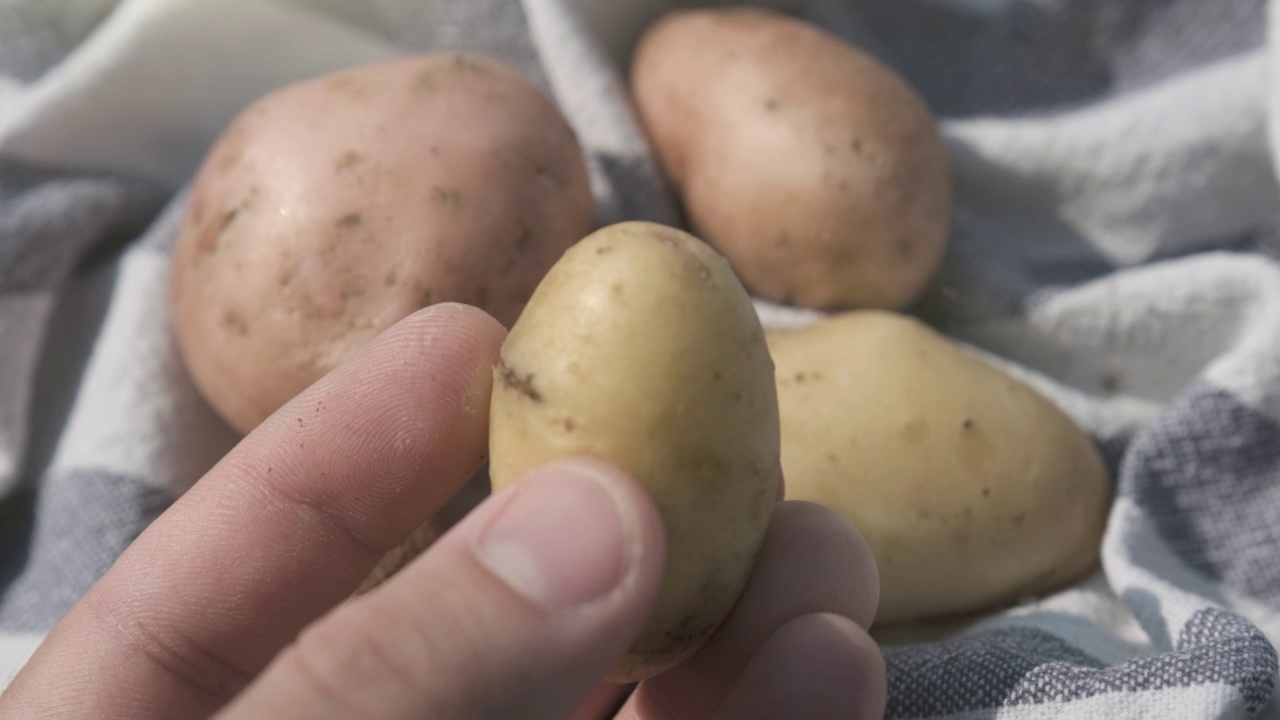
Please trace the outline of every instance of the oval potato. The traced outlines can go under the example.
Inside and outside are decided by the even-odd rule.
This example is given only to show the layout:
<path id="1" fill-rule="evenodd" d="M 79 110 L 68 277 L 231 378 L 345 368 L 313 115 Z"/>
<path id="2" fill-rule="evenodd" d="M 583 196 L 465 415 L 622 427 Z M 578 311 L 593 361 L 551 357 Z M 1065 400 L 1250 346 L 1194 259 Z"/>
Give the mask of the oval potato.
<path id="1" fill-rule="evenodd" d="M 761 9 L 733 8 L 674 12 L 658 22 L 643 36 L 632 65 L 632 87 L 637 108 L 664 168 L 681 195 L 694 232 L 721 251 L 753 294 L 775 301 L 817 309 L 906 307 L 919 296 L 941 263 L 950 226 L 951 184 L 948 160 L 929 109 L 911 87 L 889 68 L 834 36 L 811 25 Z"/>
<path id="2" fill-rule="evenodd" d="M 982 361 L 915 319 L 893 313 L 866 311 L 839 315 L 802 329 L 770 332 L 769 343 L 777 368 L 784 473 L 788 498 L 818 502 L 840 513 L 862 531 L 878 563 L 882 591 L 877 624 L 890 624 L 983 610 L 1058 588 L 1079 578 L 1096 564 L 1111 495 L 1107 472 L 1093 443 L 1061 411 L 1028 387 Z"/>
<path id="3" fill-rule="evenodd" d="M 414 57 L 350 69 L 276 90 L 248 107 L 219 138 L 200 169 L 174 255 L 171 288 L 172 311 L 179 347 L 197 387 L 222 416 L 244 433 L 396 321 L 429 304 L 452 300 L 479 306 L 509 327 L 538 282 L 564 249 L 589 231 L 593 211 L 585 164 L 573 131 L 548 97 L 517 71 L 480 55 L 444 54 Z"/>
<path id="4" fill-rule="evenodd" d="M 490 470 L 495 492 L 530 469 L 557 458 L 583 455 L 610 462 L 629 473 L 652 497 L 663 519 L 667 540 L 667 567 L 656 604 L 627 655 L 611 676 L 617 681 L 635 681 L 663 671 L 691 655 L 720 623 L 740 593 L 752 567 L 775 503 L 778 475 L 778 417 L 772 365 L 758 318 L 746 293 L 724 260 L 705 244 L 678 230 L 650 223 L 628 222 L 601 229 L 570 249 L 541 283 L 502 347 L 491 403 Z"/>

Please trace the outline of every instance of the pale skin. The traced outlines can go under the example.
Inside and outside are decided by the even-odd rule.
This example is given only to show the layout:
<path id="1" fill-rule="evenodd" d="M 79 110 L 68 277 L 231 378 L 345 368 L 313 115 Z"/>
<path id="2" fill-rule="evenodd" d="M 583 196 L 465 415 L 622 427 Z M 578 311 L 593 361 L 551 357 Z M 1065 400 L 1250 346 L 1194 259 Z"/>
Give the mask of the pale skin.
<path id="1" fill-rule="evenodd" d="M 661 521 L 645 494 L 617 468 L 586 459 L 560 461 L 535 470 L 510 488 L 489 498 L 416 560 L 374 592 L 346 601 L 377 560 L 462 488 L 484 461 L 490 372 L 505 331 L 487 315 L 459 305 L 437 305 L 409 317 L 288 404 L 247 437 L 145 532 L 61 622 L 0 699 L 0 717 L 121 719 L 186 718 L 552 719 L 877 718 L 884 712 L 885 682 L 881 653 L 866 632 L 879 598 L 876 568 L 856 530 L 817 505 L 780 501 L 749 585 L 717 634 L 687 663 L 631 689 L 600 683 L 642 621 L 660 580 L 665 550 Z"/>

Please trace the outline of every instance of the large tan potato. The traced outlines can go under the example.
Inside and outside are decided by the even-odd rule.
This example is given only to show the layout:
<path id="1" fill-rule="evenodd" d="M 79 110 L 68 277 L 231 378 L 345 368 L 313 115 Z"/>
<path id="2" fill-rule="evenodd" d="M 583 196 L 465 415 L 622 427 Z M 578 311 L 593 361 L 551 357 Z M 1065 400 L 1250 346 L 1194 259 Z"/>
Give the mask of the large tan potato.
<path id="1" fill-rule="evenodd" d="M 734 8 L 676 12 L 659 21 L 644 36 L 633 59 L 632 86 L 638 110 L 666 171 L 680 193 L 695 233 L 721 250 L 752 293 L 776 301 L 814 308 L 903 308 L 917 298 L 936 271 L 943 256 L 950 223 L 951 184 L 948 160 L 929 109 L 911 87 L 889 68 L 821 29 L 765 10 Z"/>
<path id="2" fill-rule="evenodd" d="M 742 286 L 721 257 L 694 237 L 664 226 L 639 222 L 615 225 L 596 232 L 569 250 L 544 279 L 503 345 L 491 402 L 490 471 L 495 491 L 534 467 L 564 456 L 588 456 L 611 462 L 631 474 L 655 500 L 668 535 L 665 577 L 655 607 L 613 678 L 620 681 L 638 680 L 666 669 L 692 654 L 722 620 L 742 590 L 756 556 L 775 501 L 778 475 L 778 417 L 772 365 L 759 321 Z"/>
<path id="3" fill-rule="evenodd" d="M 585 163 L 573 132 L 550 99 L 517 71 L 478 55 L 448 54 L 408 58 L 348 70 L 278 90 L 247 108 L 217 141 L 199 172 L 173 260 L 172 303 L 177 339 L 194 381 L 216 410 L 238 429 L 245 432 L 397 320 L 428 304 L 452 300 L 478 306 L 509 325 L 560 253 L 591 229 L 592 209 Z"/>
<path id="4" fill-rule="evenodd" d="M 1084 574 L 1096 564 L 1110 496 L 1106 470 L 1093 444 L 1064 414 L 1031 389 L 980 360 L 915 319 L 891 313 L 868 311 L 839 315 L 803 329 L 770 333 L 769 343 L 776 365 L 781 420 L 782 458 L 788 498 L 818 502 L 842 514 L 865 535 L 879 566 L 882 594 L 876 623 L 888 624 L 982 610 L 1061 587 Z"/>

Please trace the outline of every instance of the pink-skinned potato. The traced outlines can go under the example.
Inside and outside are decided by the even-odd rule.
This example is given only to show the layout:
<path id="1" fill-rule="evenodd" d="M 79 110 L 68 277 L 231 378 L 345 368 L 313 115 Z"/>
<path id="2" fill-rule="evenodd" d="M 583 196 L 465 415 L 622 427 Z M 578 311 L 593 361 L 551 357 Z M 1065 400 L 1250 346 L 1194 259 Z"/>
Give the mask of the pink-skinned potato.
<path id="1" fill-rule="evenodd" d="M 174 254 L 170 287 L 172 316 L 178 347 L 196 385 L 218 413 L 243 433 L 399 320 L 426 305 L 449 301 L 475 305 L 510 327 L 544 274 L 568 247 L 591 230 L 593 211 L 587 171 L 576 135 L 551 99 L 519 72 L 485 56 L 453 53 L 410 57 L 349 69 L 279 89 L 247 107 L 215 142 L 198 173 Z"/>
<path id="2" fill-rule="evenodd" d="M 667 175 L 680 195 L 692 230 L 720 251 L 753 295 L 782 303 L 824 310 L 855 308 L 901 309 L 915 303 L 936 273 L 943 258 L 950 228 L 952 193 L 949 159 L 929 107 L 901 75 L 824 29 L 757 7 L 675 11 L 653 25 L 638 44 L 631 70 L 633 96 L 641 119 Z"/>

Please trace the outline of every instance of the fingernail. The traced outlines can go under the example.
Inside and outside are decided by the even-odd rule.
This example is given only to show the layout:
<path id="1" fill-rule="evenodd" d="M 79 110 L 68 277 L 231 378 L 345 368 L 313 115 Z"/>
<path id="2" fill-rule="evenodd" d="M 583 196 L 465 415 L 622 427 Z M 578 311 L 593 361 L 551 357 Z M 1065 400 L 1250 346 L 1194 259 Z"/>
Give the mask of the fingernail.
<path id="1" fill-rule="evenodd" d="M 604 471 L 582 461 L 569 460 L 551 464 L 538 470 L 512 490 L 516 494 L 480 534 L 474 551 L 481 562 L 518 592 L 546 610 L 562 610 L 586 604 L 609 593 L 623 577 L 626 562 L 627 534 L 617 502 L 605 485 Z"/>

